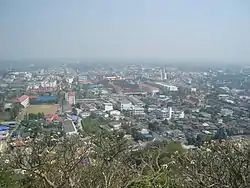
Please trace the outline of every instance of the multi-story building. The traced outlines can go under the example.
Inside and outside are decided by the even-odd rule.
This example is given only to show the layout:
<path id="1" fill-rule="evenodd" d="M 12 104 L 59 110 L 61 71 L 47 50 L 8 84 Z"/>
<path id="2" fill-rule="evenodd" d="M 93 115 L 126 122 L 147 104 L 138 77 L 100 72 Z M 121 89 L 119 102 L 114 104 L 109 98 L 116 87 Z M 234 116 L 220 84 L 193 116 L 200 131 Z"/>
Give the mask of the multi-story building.
<path id="1" fill-rule="evenodd" d="M 75 92 L 69 92 L 65 94 L 65 100 L 69 103 L 67 104 L 74 105 L 76 103 L 75 100 L 76 102 L 75 97 Z"/>
<path id="2" fill-rule="evenodd" d="M 131 110 L 132 110 L 132 106 L 134 106 L 131 104 L 133 103 L 127 100 L 122 100 L 120 103 L 120 109 L 121 111 L 126 110 L 124 111 Z"/>
<path id="3" fill-rule="evenodd" d="M 162 119 L 166 120 L 164 119 L 170 120 L 172 118 L 173 112 L 172 107 L 167 108 L 161 109 L 160 109 L 156 111 L 156 114 L 158 118 Z"/>
<path id="4" fill-rule="evenodd" d="M 145 109 L 143 107 L 137 106 L 132 106 L 132 115 L 136 116 L 139 115 L 144 115 L 145 113 Z"/>
<path id="5" fill-rule="evenodd" d="M 146 104 L 143 102 L 135 96 L 131 95 L 131 97 L 130 95 L 128 99 L 133 103 L 133 105 L 139 106 L 143 106 Z"/>

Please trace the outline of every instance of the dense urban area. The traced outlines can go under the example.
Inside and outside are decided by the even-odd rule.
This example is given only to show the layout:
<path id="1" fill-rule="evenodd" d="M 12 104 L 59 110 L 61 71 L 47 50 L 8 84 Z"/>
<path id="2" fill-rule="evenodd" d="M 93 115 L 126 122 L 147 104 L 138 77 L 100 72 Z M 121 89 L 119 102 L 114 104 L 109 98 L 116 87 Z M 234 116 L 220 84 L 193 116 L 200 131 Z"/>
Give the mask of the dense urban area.
<path id="1" fill-rule="evenodd" d="M 0 92 L 1 98 L 0 105 L 0 150 L 7 166 L 13 164 L 11 174 L 15 173 L 20 178 L 26 175 L 40 178 L 42 182 L 39 186 L 52 187 L 99 187 L 93 183 L 87 185 L 87 180 L 82 181 L 81 186 L 72 183 L 72 179 L 67 179 L 70 172 L 70 165 L 63 166 L 67 171 L 65 176 L 57 177 L 61 180 L 50 180 L 45 175 L 44 160 L 49 158 L 41 148 L 60 153 L 61 145 L 74 153 L 63 155 L 76 156 L 75 152 L 84 150 L 84 155 L 80 158 L 81 168 L 86 170 L 87 166 L 95 166 L 97 160 L 95 156 L 91 156 L 93 146 L 99 146 L 97 142 L 114 153 L 113 158 L 122 152 L 121 145 L 126 143 L 124 158 L 130 153 L 146 152 L 153 148 L 164 146 L 165 152 L 174 154 L 186 151 L 197 151 L 209 143 L 213 143 L 219 152 L 220 147 L 232 147 L 231 143 L 249 142 L 250 134 L 250 67 L 224 68 L 193 68 L 192 71 L 187 67 L 140 65 L 136 64 L 113 66 L 92 66 L 84 67 L 77 62 L 62 64 L 41 69 L 34 64 L 24 67 L 20 70 L 13 68 L 2 71 L 0 82 Z M 125 167 L 118 163 L 113 166 L 106 166 L 106 170 L 119 171 L 121 178 L 125 178 L 123 183 L 117 179 L 117 175 L 104 176 L 103 184 L 97 181 L 100 187 L 155 187 L 150 178 L 151 184 L 144 183 L 145 179 L 138 184 L 139 180 L 129 181 L 136 174 L 128 173 L 129 164 L 133 159 L 127 161 Z M 198 176 L 189 176 L 197 179 L 198 184 L 180 184 L 179 187 L 223 187 L 222 184 L 209 185 L 201 183 L 213 182 L 208 177 L 198 181 Z M 235 186 L 225 185 L 225 187 L 249 187 L 249 180 L 245 179 L 245 186 L 238 186 L 237 181 Z M 150 164 L 150 159 L 146 160 L 149 170 L 156 167 L 158 163 Z M 214 158 L 213 168 L 223 166 L 215 161 L 219 158 Z M 103 152 L 101 156 L 109 161 L 108 153 Z M 52 165 L 53 170 L 47 170 L 55 174 L 59 170 Z M 249 167 L 246 167 L 246 178 L 249 178 Z M 199 159 L 197 154 L 197 162 L 206 162 L 204 158 Z M 89 176 L 93 177 L 89 171 L 81 171 Z M 208 160 L 218 155 L 206 156 Z M 74 164 L 74 172 L 77 167 L 79 161 Z M 12 187 L 16 180 L 11 179 Z M 157 187 L 170 187 L 166 184 Z M 43 145 L 46 139 L 49 145 Z M 104 145 L 109 140 L 111 145 Z M 112 184 L 112 177 L 117 184 Z M 172 187 L 177 187 L 177 180 Z M 24 183 L 19 187 L 29 186 Z M 113 170 L 116 165 L 120 169 Z M 26 157 L 32 154 L 34 158 Z M 152 155 L 146 154 L 147 159 Z M 159 178 L 166 179 L 160 174 Z M 43 162 L 36 162 L 42 158 Z M 179 156 L 181 161 L 185 158 Z M 38 166 L 43 166 L 39 171 Z M 158 179 L 155 183 L 162 182 Z M 224 161 L 224 165 L 230 162 Z M 105 168 L 101 166 L 100 171 Z M 158 161 L 157 155 L 153 152 Z M 153 174 L 159 172 L 155 170 Z M 144 177 L 142 173 L 140 177 Z"/>

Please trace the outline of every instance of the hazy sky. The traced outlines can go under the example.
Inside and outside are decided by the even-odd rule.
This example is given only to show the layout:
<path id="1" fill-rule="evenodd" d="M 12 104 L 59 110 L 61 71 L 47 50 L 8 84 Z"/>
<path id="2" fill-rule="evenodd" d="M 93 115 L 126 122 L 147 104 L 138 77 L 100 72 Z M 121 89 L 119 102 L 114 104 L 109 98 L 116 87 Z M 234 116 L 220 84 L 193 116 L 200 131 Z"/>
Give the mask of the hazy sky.
<path id="1" fill-rule="evenodd" d="M 182 61 L 189 60 L 198 60 L 240 62 L 238 61 L 250 62 L 250 0 L 78 0 L 0 0 L 0 59 L 27 58 L 65 58 L 108 59 L 145 59 L 178 60 Z"/>

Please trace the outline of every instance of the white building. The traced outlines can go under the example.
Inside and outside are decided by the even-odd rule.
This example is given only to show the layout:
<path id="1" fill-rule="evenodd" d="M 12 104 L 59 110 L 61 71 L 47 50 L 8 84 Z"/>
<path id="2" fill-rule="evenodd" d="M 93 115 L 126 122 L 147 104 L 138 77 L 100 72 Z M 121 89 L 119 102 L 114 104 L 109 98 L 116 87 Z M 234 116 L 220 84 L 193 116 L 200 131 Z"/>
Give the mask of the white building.
<path id="1" fill-rule="evenodd" d="M 57 81 L 55 80 L 51 81 L 45 80 L 47 81 L 42 81 L 40 84 L 41 87 L 56 87 L 57 85 Z"/>
<path id="2" fill-rule="evenodd" d="M 126 110 L 124 111 L 131 110 L 132 110 L 132 106 L 134 106 L 131 104 L 133 103 L 127 100 L 122 100 L 120 103 L 120 109 L 121 111 Z"/>
<path id="3" fill-rule="evenodd" d="M 112 110 L 111 112 L 110 110 L 110 115 L 113 116 L 120 116 L 121 114 L 121 112 L 117 110 Z"/>
<path id="4" fill-rule="evenodd" d="M 142 134 L 149 134 L 149 130 L 147 129 L 141 129 L 139 132 Z"/>
<path id="5" fill-rule="evenodd" d="M 180 112 L 178 117 L 180 118 L 178 119 L 182 119 L 185 118 L 185 114 L 184 111 L 182 111 Z"/>
<path id="6" fill-rule="evenodd" d="M 191 88 L 191 92 L 196 92 L 198 90 L 195 88 Z"/>
<path id="7" fill-rule="evenodd" d="M 117 110 L 111 110 L 113 111 L 109 111 L 111 112 L 109 113 L 111 117 L 117 121 L 119 121 L 121 118 L 121 112 Z"/>
<path id="8" fill-rule="evenodd" d="M 178 87 L 173 85 L 169 85 L 164 83 L 158 82 L 155 83 L 160 86 L 169 91 L 174 91 L 172 92 L 177 91 L 178 91 Z"/>
<path id="9" fill-rule="evenodd" d="M 113 104 L 111 103 L 104 103 L 104 111 L 106 112 L 114 110 L 113 109 Z"/>
<path id="10" fill-rule="evenodd" d="M 67 83 L 72 84 L 74 80 L 74 77 L 67 77 L 66 80 Z"/>
<path id="11" fill-rule="evenodd" d="M 139 115 L 144 115 L 145 113 L 145 111 L 143 107 L 137 106 L 132 106 L 132 115 L 136 116 Z"/>
<path id="12" fill-rule="evenodd" d="M 80 115 L 82 118 L 86 118 L 90 116 L 92 114 L 89 112 L 84 112 L 80 113 Z"/>
<path id="13" fill-rule="evenodd" d="M 168 108 L 160 109 L 156 111 L 157 117 L 161 119 L 163 119 L 166 120 L 164 119 L 170 120 L 172 118 L 173 114 L 173 112 L 172 107 L 170 107 Z"/>
<path id="14" fill-rule="evenodd" d="M 221 110 L 221 115 L 224 116 L 232 116 L 233 114 L 233 110 L 228 109 L 224 108 L 222 109 Z"/>

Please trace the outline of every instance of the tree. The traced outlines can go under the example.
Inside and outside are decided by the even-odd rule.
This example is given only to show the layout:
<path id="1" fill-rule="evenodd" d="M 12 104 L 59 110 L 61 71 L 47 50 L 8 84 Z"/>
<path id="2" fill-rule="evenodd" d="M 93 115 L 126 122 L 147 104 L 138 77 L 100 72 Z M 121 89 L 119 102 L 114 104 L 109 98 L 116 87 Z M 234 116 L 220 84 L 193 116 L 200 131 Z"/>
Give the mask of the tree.
<path id="1" fill-rule="evenodd" d="M 72 111 L 73 115 L 77 115 L 77 111 L 76 108 L 72 108 Z"/>
<path id="2" fill-rule="evenodd" d="M 217 132 L 214 137 L 214 139 L 221 141 L 221 140 L 225 140 L 227 137 L 226 132 L 225 134 L 224 128 L 219 128 Z"/>
<path id="3" fill-rule="evenodd" d="M 204 136 L 200 134 L 198 134 L 196 138 L 195 146 L 201 146 L 204 142 Z"/>
<path id="4" fill-rule="evenodd" d="M 151 121 L 148 125 L 148 129 L 152 131 L 157 131 L 158 129 L 158 122 L 152 122 L 151 124 Z"/>
<path id="5" fill-rule="evenodd" d="M 76 103 L 75 106 L 76 108 L 80 109 L 81 108 L 80 103 Z"/>
<path id="6" fill-rule="evenodd" d="M 165 142 L 142 149 L 132 150 L 133 146 L 117 132 L 111 133 L 103 132 L 90 137 L 82 138 L 78 136 L 66 137 L 60 138 L 55 140 L 51 135 L 45 135 L 41 138 L 34 138 L 27 142 L 25 148 L 18 148 L 9 151 L 1 155 L 0 174 L 1 181 L 0 182 L 1 187 L 9 187 L 18 188 L 22 187 L 31 188 L 97 188 L 149 188 L 153 187 L 186 188 L 201 188 L 208 187 L 215 188 L 219 187 L 246 188 L 250 187 L 250 151 L 249 142 L 238 141 L 226 142 L 214 142 L 189 151 L 183 149 L 180 143 L 172 142 Z M 18 176 L 18 182 L 15 177 Z"/>
<path id="7" fill-rule="evenodd" d="M 20 103 L 15 103 L 14 102 L 13 107 L 11 111 L 11 119 L 14 120 L 18 115 L 22 107 Z"/>
<path id="8" fill-rule="evenodd" d="M 195 151 L 187 152 L 181 155 L 177 154 L 174 158 L 178 159 L 168 167 L 176 171 L 172 174 L 176 174 L 173 178 L 179 182 L 180 187 L 196 188 L 211 187 L 217 188 L 218 187 L 246 188 L 250 186 L 250 154 L 249 143 L 245 142 L 240 142 L 236 141 L 236 142 L 219 143 L 219 144 L 215 142 L 213 143 L 197 149 Z"/>
<path id="9" fill-rule="evenodd" d="M 189 145 L 195 145 L 196 144 L 196 140 L 195 137 L 191 136 L 186 136 L 188 144 Z"/>
<path id="10" fill-rule="evenodd" d="M 135 141 L 137 141 L 141 139 L 141 138 L 140 134 L 136 128 L 131 128 L 131 134 Z"/>
<path id="11" fill-rule="evenodd" d="M 27 149 L 18 149 L 14 152 L 13 152 L 8 156 L 8 160 L 10 161 L 8 165 L 14 170 L 23 170 L 25 178 L 32 177 L 33 180 L 39 181 L 39 184 L 34 185 L 31 187 L 73 187 L 75 183 L 79 178 L 81 171 L 78 167 L 82 164 L 82 161 L 88 152 L 90 147 L 87 142 L 80 140 L 76 138 L 65 139 L 61 142 L 54 142 L 49 135 L 41 140 L 34 139 L 27 144 Z"/>

